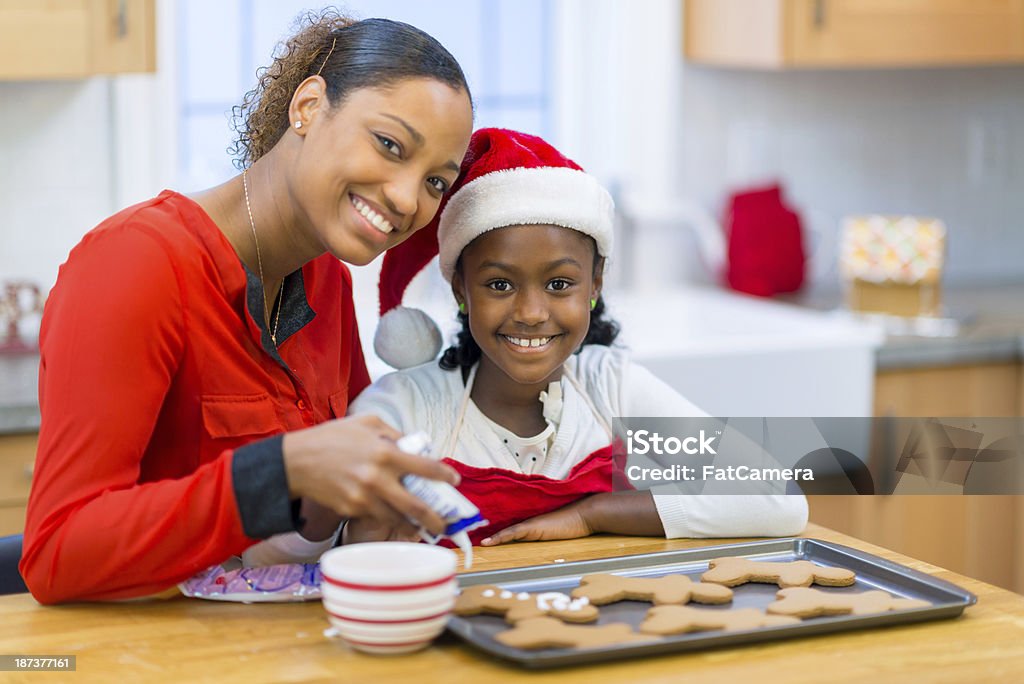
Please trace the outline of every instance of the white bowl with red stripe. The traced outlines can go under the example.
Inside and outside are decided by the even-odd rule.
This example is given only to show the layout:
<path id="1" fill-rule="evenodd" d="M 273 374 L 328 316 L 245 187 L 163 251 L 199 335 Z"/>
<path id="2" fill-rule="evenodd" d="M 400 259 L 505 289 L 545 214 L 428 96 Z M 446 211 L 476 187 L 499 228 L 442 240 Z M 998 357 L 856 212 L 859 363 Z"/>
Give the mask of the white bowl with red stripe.
<path id="1" fill-rule="evenodd" d="M 457 592 L 455 573 L 457 557 L 451 550 L 419 543 L 397 542 L 371 542 L 335 548 L 325 553 L 321 558 L 323 604 L 335 633 L 355 649 L 371 653 L 392 654 L 411 652 L 423 648 L 444 630 Z"/>

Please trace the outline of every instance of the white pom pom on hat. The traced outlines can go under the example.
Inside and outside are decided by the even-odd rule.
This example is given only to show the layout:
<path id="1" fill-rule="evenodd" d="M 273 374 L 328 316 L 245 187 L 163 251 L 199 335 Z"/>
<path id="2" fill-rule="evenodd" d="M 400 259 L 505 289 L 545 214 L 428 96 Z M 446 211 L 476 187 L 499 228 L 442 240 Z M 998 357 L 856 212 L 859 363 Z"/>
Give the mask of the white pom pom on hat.
<path id="1" fill-rule="evenodd" d="M 423 310 L 397 305 L 382 316 L 375 334 L 374 349 L 378 356 L 393 367 L 401 369 L 423 364 L 437 357 L 442 345 L 442 337 L 437 325 Z"/>
<path id="2" fill-rule="evenodd" d="M 437 357 L 442 344 L 441 335 L 434 321 L 422 311 L 400 306 L 405 290 L 416 274 L 440 251 L 440 269 L 446 281 L 450 282 L 463 249 L 478 236 L 490 230 L 512 225 L 544 224 L 561 226 L 579 231 L 594 238 L 600 256 L 609 257 L 612 251 L 614 205 L 609 194 L 595 179 L 541 138 L 508 129 L 486 128 L 474 132 L 458 177 L 431 223 L 385 254 L 380 277 L 380 323 L 375 334 L 374 349 L 379 357 L 393 367 L 401 369 L 429 362 Z"/>
<path id="3" fill-rule="evenodd" d="M 436 216 L 433 222 L 387 252 L 382 265 L 379 283 L 380 305 L 380 320 L 374 338 L 374 350 L 381 359 L 394 368 L 403 369 L 426 363 L 437 357 L 442 345 L 441 334 L 435 322 L 424 311 L 401 306 L 403 295 L 409 284 L 415 276 L 437 253 Z"/>

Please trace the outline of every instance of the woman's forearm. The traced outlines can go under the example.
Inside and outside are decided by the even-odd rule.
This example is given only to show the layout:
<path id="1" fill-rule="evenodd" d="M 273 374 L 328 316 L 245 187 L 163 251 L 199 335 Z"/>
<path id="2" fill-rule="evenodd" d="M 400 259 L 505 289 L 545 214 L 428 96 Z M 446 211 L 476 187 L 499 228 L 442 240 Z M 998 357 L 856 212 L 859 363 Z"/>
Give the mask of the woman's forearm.
<path id="1" fill-rule="evenodd" d="M 581 502 L 581 512 L 588 526 L 596 533 L 605 533 L 640 536 L 664 536 L 664 528 L 650 491 L 625 491 L 595 494 Z"/>

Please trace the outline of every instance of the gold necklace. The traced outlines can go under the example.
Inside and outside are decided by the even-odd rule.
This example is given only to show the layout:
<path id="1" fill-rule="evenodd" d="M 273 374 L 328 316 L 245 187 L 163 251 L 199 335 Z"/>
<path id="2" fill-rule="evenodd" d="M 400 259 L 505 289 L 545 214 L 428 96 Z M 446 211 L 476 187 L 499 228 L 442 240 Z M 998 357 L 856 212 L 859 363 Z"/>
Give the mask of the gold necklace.
<path id="1" fill-rule="evenodd" d="M 265 324 L 269 329 L 270 325 L 270 311 L 268 307 L 262 263 L 261 254 L 250 202 L 247 180 L 247 169 L 243 169 L 243 187 L 248 215 L 256 249 L 258 266 L 264 305 L 264 314 Z M 277 311 L 273 328 L 271 332 L 271 338 L 275 348 L 277 345 L 277 335 L 281 306 L 281 300 L 283 293 L 283 281 L 277 294 L 276 303 Z"/>

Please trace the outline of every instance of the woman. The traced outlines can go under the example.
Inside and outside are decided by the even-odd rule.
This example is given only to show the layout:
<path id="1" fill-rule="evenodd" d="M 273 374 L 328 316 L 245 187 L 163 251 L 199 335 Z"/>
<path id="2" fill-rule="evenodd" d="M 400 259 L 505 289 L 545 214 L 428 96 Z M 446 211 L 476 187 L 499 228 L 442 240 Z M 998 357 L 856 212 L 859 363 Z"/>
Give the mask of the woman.
<path id="1" fill-rule="evenodd" d="M 297 531 L 309 542 L 329 540 L 342 518 L 360 516 L 407 525 L 408 517 L 437 532 L 443 521 L 402 488 L 398 479 L 406 471 L 455 483 L 458 476 L 445 466 L 403 454 L 393 446 L 398 433 L 377 419 L 342 419 L 349 403 L 369 382 L 356 327 L 349 274 L 342 262 L 364 265 L 429 222 L 456 176 L 472 129 L 472 104 L 464 75 L 452 56 L 432 38 L 409 25 L 378 19 L 354 22 L 329 11 L 308 17 L 305 28 L 290 39 L 241 106 L 240 177 L 189 198 L 170 191 L 114 215 L 84 237 L 63 266 L 46 308 L 41 332 L 40 441 L 20 569 L 35 597 L 45 604 L 80 599 L 120 599 L 154 594 L 277 533 Z"/>

